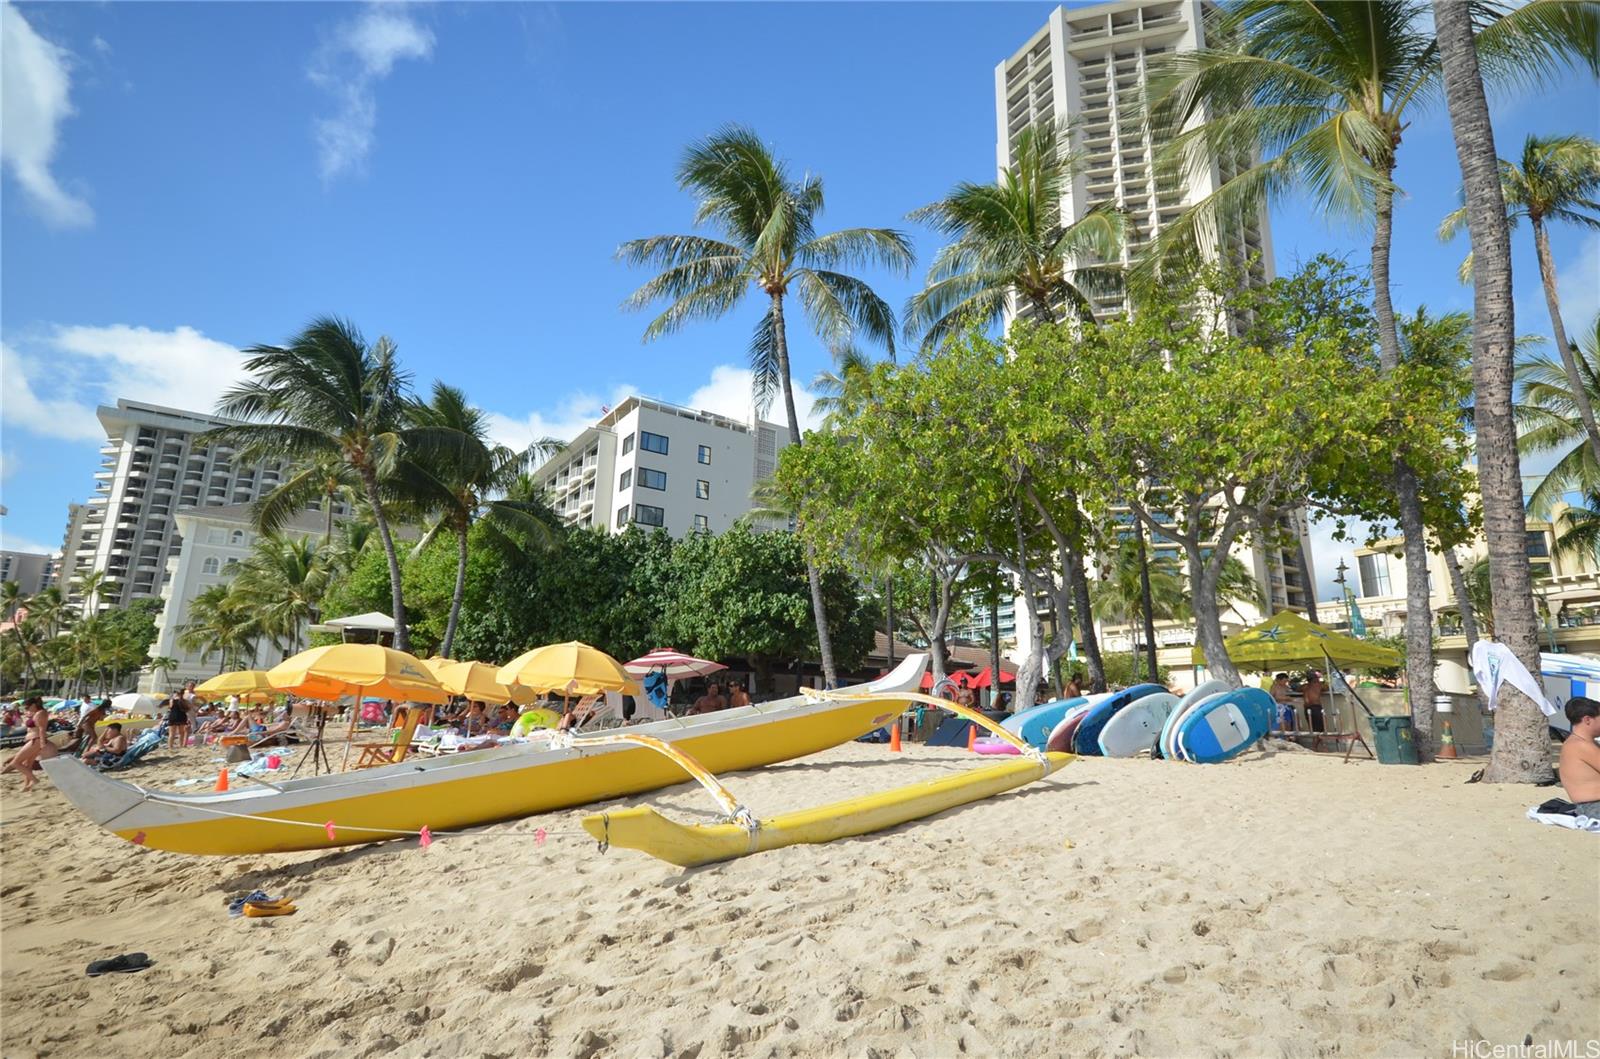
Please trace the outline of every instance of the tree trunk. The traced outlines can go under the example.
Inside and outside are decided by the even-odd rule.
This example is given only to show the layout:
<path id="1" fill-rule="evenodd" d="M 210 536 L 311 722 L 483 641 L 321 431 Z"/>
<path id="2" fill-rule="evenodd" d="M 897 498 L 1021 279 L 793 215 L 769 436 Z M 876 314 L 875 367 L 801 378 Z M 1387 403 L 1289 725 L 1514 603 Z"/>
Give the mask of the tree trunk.
<path id="1" fill-rule="evenodd" d="M 1190 583 L 1198 588 L 1192 592 L 1191 604 L 1196 622 L 1197 640 L 1206 658 L 1207 667 L 1215 679 L 1219 679 L 1235 688 L 1242 687 L 1242 679 L 1227 653 L 1220 621 L 1220 611 L 1217 605 L 1217 582 L 1220 570 L 1211 570 L 1211 564 L 1202 557 L 1199 548 L 1186 543 L 1185 549 L 1189 565 Z"/>
<path id="2" fill-rule="evenodd" d="M 1149 676 L 1149 680 L 1153 682 L 1157 680 L 1158 666 L 1153 611 L 1153 601 L 1143 524 L 1135 518 L 1134 525 L 1136 534 L 1138 559 L 1140 571 L 1140 606 Z"/>
<path id="3" fill-rule="evenodd" d="M 1469 655 L 1473 646 L 1480 637 L 1475 612 L 1466 583 L 1465 577 L 1453 548 L 1444 548 L 1442 553 L 1462 621 L 1464 638 Z"/>
<path id="4" fill-rule="evenodd" d="M 368 502 L 371 509 L 385 554 L 391 583 L 393 614 L 395 624 L 394 645 L 397 650 L 409 652 L 409 632 L 405 614 L 401 568 L 386 514 L 378 494 L 378 485 L 375 473 L 369 469 L 362 469 L 361 474 Z"/>
<path id="5" fill-rule="evenodd" d="M 1418 750 L 1424 761 L 1431 756 L 1435 685 L 1432 640 L 1432 614 L 1428 579 L 1427 540 L 1416 475 L 1403 459 L 1397 459 L 1392 470 L 1405 556 L 1408 586 L 1405 630 L 1407 686 Z M 1376 200 L 1376 216 L 1372 249 L 1372 277 L 1382 370 L 1387 373 L 1397 369 L 1402 359 L 1397 325 L 1393 310 L 1389 280 L 1393 227 L 1393 189 L 1386 184 L 1379 187 Z M 1393 175 L 1392 160 L 1382 168 L 1386 180 Z"/>
<path id="6" fill-rule="evenodd" d="M 886 657 L 886 669 L 892 671 L 895 665 L 895 650 L 894 580 L 892 570 L 887 579 L 885 590 L 887 638 Z"/>
<path id="7" fill-rule="evenodd" d="M 468 528 L 464 526 L 457 526 L 457 571 L 447 626 L 440 649 L 440 654 L 447 658 L 453 657 L 452 652 L 464 595 L 469 555 L 469 545 Z"/>
<path id="8" fill-rule="evenodd" d="M 1016 674 L 1014 697 L 1010 705 L 1011 711 L 1016 714 L 1034 705 L 1042 668 L 1042 649 L 1043 631 L 1038 612 L 1035 594 L 1024 585 L 1023 597 L 1025 616 L 1029 629 L 1029 648 Z M 991 704 L 992 708 L 998 709 L 999 675 L 997 671 L 993 676 L 993 687 L 995 699 Z"/>
<path id="9" fill-rule="evenodd" d="M 798 445 L 803 442 L 794 400 L 790 366 L 786 337 L 786 328 L 782 293 L 772 293 L 771 298 L 775 354 L 778 364 L 781 388 L 790 435 L 791 444 Z M 825 686 L 829 688 L 838 687 L 838 682 L 819 570 L 816 565 L 815 548 L 806 544 L 806 561 L 821 663 Z"/>
<path id="10" fill-rule="evenodd" d="M 1443 67 L 1445 92 L 1461 169 L 1474 264 L 1474 346 L 1475 424 L 1484 531 L 1490 559 L 1493 622 L 1498 637 L 1537 678 L 1540 672 L 1538 624 L 1533 605 L 1520 468 L 1512 409 L 1515 328 L 1509 238 L 1492 126 L 1477 61 L 1469 6 L 1449 0 L 1432 0 L 1436 31 Z M 1537 704 L 1507 685 L 1500 693 L 1492 756 L 1484 778 L 1490 782 L 1534 782 L 1550 778 L 1550 758 L 1546 719 Z"/>
<path id="11" fill-rule="evenodd" d="M 1556 272 L 1547 231 L 1542 218 L 1531 218 L 1533 232 L 1544 292 L 1552 324 L 1552 331 L 1573 398 L 1586 432 L 1591 452 L 1600 462 L 1600 433 L 1586 386 L 1564 327 L 1559 301 Z"/>
<path id="12" fill-rule="evenodd" d="M 992 710 L 997 697 L 1001 678 L 998 609 L 998 596 L 991 599 L 989 619 L 990 633 L 990 670 L 989 705 Z"/>
<path id="13" fill-rule="evenodd" d="M 936 689 L 944 680 L 947 675 L 946 667 L 944 630 L 940 621 L 940 591 L 937 576 L 930 578 L 930 586 L 928 621 L 926 631 L 929 647 L 933 681 Z"/>

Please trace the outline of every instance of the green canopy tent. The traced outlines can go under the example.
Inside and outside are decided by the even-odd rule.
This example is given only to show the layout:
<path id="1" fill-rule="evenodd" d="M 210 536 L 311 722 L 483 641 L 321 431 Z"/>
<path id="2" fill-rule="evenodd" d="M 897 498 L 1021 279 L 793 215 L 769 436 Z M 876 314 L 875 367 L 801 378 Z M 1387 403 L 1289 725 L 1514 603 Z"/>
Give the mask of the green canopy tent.
<path id="1" fill-rule="evenodd" d="M 1234 665 L 1241 670 L 1260 671 L 1323 663 L 1345 667 L 1380 667 L 1401 665 L 1404 657 L 1398 651 L 1342 634 L 1313 623 L 1292 611 L 1281 611 L 1268 620 L 1225 639 L 1225 647 Z M 1194 664 L 1206 665 L 1203 649 L 1196 644 L 1192 654 Z"/>

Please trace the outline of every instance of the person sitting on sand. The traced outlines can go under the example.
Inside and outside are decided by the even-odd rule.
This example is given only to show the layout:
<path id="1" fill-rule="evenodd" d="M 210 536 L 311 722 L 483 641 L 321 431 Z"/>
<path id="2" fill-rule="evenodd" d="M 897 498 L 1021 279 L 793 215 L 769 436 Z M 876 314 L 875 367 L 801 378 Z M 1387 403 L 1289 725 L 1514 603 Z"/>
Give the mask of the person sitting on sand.
<path id="1" fill-rule="evenodd" d="M 7 771 L 18 771 L 22 778 L 22 791 L 31 791 L 35 785 L 34 768 L 39 760 L 58 756 L 59 751 L 47 738 L 50 715 L 43 705 L 42 696 L 31 696 L 25 703 L 24 725 L 27 731 L 27 740 L 21 750 L 0 769 L 0 773 Z"/>
<path id="2" fill-rule="evenodd" d="M 129 741 L 120 723 L 112 722 L 101 731 L 97 745 L 82 754 L 81 759 L 85 764 L 97 764 L 115 762 L 128 750 Z"/>
<path id="3" fill-rule="evenodd" d="M 1580 695 L 1569 700 L 1564 711 L 1573 729 L 1563 744 L 1559 758 L 1558 775 L 1568 797 L 1580 815 L 1600 819 L 1600 746 L 1595 742 L 1600 736 L 1600 702 Z"/>
<path id="4" fill-rule="evenodd" d="M 469 737 L 481 735 L 488 731 L 490 725 L 484 709 L 483 703 L 474 701 L 462 721 L 463 734 Z"/>
<path id="5" fill-rule="evenodd" d="M 1295 719 L 1288 674 L 1280 672 L 1276 674 L 1268 692 L 1277 705 L 1278 714 L 1276 727 L 1293 731 L 1295 727 Z"/>

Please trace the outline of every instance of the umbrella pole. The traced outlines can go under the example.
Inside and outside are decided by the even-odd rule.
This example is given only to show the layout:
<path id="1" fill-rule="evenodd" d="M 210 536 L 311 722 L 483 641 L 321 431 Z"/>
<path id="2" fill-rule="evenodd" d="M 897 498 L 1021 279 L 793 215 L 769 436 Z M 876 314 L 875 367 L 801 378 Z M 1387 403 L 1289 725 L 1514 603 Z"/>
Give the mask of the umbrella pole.
<path id="1" fill-rule="evenodd" d="M 341 764 L 341 772 L 348 770 L 348 761 L 353 741 L 353 735 L 359 716 L 361 702 L 358 694 L 352 707 L 350 720 L 347 726 L 347 735 L 345 749 Z"/>

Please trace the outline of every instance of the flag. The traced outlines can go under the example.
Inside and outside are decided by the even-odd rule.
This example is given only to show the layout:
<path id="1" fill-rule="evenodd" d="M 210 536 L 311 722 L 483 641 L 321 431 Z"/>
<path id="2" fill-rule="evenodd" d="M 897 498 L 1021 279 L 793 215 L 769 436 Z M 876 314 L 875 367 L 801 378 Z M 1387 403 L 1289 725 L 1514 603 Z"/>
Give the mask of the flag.
<path id="1" fill-rule="evenodd" d="M 1359 603 L 1352 596 L 1349 600 L 1350 610 L 1350 628 L 1351 634 L 1358 638 L 1364 638 L 1367 634 L 1367 629 L 1362 615 L 1359 608 Z"/>

